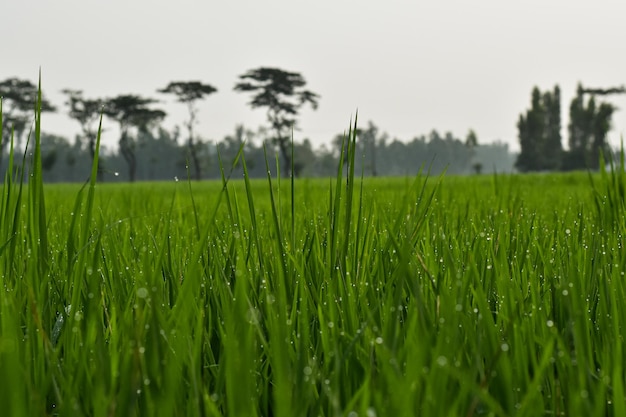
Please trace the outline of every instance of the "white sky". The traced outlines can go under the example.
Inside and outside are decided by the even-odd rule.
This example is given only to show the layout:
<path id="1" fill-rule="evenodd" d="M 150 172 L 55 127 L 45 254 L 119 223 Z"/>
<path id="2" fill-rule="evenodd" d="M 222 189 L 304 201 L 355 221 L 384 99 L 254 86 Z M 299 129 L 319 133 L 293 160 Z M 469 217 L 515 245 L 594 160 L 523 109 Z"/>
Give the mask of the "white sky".
<path id="1" fill-rule="evenodd" d="M 503 1 L 499 0 L 450 1 L 388 0 L 332 1 L 264 0 L 234 1 L 150 0 L 33 0 L 25 1 L 4 1 L 0 6 L 2 45 L 0 79 L 16 76 L 36 81 L 41 66 L 44 94 L 65 113 L 63 88 L 82 89 L 87 98 L 104 97 L 133 93 L 162 99 L 161 107 L 169 113 L 164 125 L 169 128 L 183 120 L 186 108 L 155 91 L 171 81 L 199 80 L 214 85 L 219 91 L 201 104 L 199 133 L 204 139 L 219 140 L 232 132 L 238 122 L 255 129 L 265 122 L 265 112 L 247 107 L 249 96 L 232 90 L 238 75 L 262 65 L 303 73 L 310 89 L 321 95 L 319 110 L 303 109 L 296 138 L 309 137 L 315 144 L 328 143 L 335 134 L 343 132 L 357 109 L 362 126 L 370 119 L 393 137 L 407 140 L 435 129 L 464 138 L 469 128 L 476 130 L 480 142 L 505 141 L 518 150 L 516 123 L 520 113 L 529 107 L 531 89 L 535 84 L 543 90 L 559 84 L 562 90 L 563 144 L 567 143 L 567 112 L 578 82 L 593 88 L 626 85 L 626 1 L 548 0 Z M 61 113 L 43 117 L 43 130 L 73 138 L 79 125 Z M 622 109 L 615 113 L 611 142 L 617 143 L 626 130 L 626 96 L 610 96 L 609 100 Z M 111 122 L 105 136 L 106 143 L 116 143 L 117 137 Z"/>

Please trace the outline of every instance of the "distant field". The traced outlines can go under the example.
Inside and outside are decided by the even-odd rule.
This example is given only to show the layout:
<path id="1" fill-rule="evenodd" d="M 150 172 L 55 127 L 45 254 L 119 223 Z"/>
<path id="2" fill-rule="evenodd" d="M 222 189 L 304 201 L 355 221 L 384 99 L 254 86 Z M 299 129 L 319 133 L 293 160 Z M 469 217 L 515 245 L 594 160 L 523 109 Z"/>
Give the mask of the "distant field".
<path id="1" fill-rule="evenodd" d="M 0 407 L 4 416 L 121 416 L 457 416 L 626 415 L 623 334 L 626 324 L 624 172 L 594 174 L 452 177 L 428 177 L 360 180 L 354 173 L 324 180 L 279 180 L 117 184 L 43 185 L 39 152 L 36 144 L 27 185 L 21 186 L 18 176 L 5 178 L 0 211 Z M 355 156 L 348 151 L 349 168 Z"/>

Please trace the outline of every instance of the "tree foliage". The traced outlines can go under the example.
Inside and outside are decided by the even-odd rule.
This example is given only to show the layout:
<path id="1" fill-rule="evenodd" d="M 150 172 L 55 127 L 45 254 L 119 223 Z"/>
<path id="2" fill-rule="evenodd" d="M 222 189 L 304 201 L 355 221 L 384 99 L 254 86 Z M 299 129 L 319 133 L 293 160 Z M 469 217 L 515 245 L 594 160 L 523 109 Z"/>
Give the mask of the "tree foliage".
<path id="1" fill-rule="evenodd" d="M 515 165 L 517 169 L 523 172 L 556 170 L 560 168 L 562 155 L 560 104 L 560 88 L 556 85 L 552 92 L 548 91 L 543 93 L 536 87 L 532 90 L 531 99 L 531 108 L 524 114 L 520 115 L 517 126 L 521 150 Z"/>
<path id="2" fill-rule="evenodd" d="M 88 99 L 83 96 L 83 92 L 80 90 L 65 89 L 61 91 L 68 97 L 65 103 L 68 108 L 68 113 L 69 117 L 77 121 L 81 127 L 81 133 L 80 140 L 86 142 L 89 150 L 92 162 L 95 155 L 95 151 L 97 131 L 96 125 L 103 110 L 103 100 L 99 99 Z M 103 169 L 103 164 L 101 159 L 98 165 L 98 178 L 101 182 L 103 179 L 102 173 Z"/>
<path id="3" fill-rule="evenodd" d="M 568 141 L 569 145 L 569 151 L 567 155 L 565 169 L 598 169 L 600 153 L 606 153 L 610 151 L 607 141 L 607 135 L 611 127 L 611 119 L 616 107 L 606 102 L 597 103 L 595 95 L 604 95 L 622 92 L 622 88 L 602 89 L 585 89 L 579 83 L 577 93 L 570 105 L 570 122 L 568 127 L 569 135 Z M 586 94 L 590 94 L 589 99 L 584 98 Z"/>
<path id="4" fill-rule="evenodd" d="M 198 145 L 194 136 L 194 126 L 197 120 L 197 101 L 201 100 L 217 91 L 217 89 L 211 85 L 203 83 L 199 81 L 177 81 L 171 82 L 164 88 L 156 91 L 166 94 L 171 94 L 176 96 L 178 102 L 186 104 L 188 110 L 189 118 L 185 123 L 188 131 L 188 148 L 190 156 L 193 162 L 196 180 L 202 179 L 202 165 L 200 162 L 198 154 Z"/>
<path id="5" fill-rule="evenodd" d="M 136 149 L 135 142 L 131 134 L 130 129 L 134 127 L 139 131 L 146 131 L 156 123 L 161 120 L 166 116 L 165 112 L 159 109 L 152 109 L 147 107 L 157 101 L 135 95 L 120 95 L 106 100 L 104 113 L 110 118 L 118 122 L 120 129 L 119 150 L 127 163 L 129 172 L 129 181 L 134 182 L 137 166 Z"/>
<path id="6" fill-rule="evenodd" d="M 18 147 L 21 142 L 22 136 L 30 121 L 34 119 L 34 111 L 38 96 L 38 86 L 27 80 L 14 77 L 0 81 L 0 98 L 2 96 L 3 124 L 0 153 L 9 142 L 13 130 L 15 134 L 16 143 Z M 41 112 L 53 112 L 57 110 L 42 94 Z"/>
<path id="7" fill-rule="evenodd" d="M 288 145 L 290 137 L 289 131 L 296 128 L 297 116 L 300 110 L 304 105 L 309 104 L 315 110 L 318 106 L 319 95 L 305 88 L 306 82 L 303 76 L 298 73 L 285 71 L 277 68 L 260 67 L 247 72 L 239 77 L 240 81 L 235 86 L 233 90 L 252 94 L 252 98 L 249 104 L 252 108 L 266 108 L 268 121 L 275 134 L 274 141 L 279 147 L 284 163 L 284 172 L 290 173 L 291 165 L 291 158 Z"/>

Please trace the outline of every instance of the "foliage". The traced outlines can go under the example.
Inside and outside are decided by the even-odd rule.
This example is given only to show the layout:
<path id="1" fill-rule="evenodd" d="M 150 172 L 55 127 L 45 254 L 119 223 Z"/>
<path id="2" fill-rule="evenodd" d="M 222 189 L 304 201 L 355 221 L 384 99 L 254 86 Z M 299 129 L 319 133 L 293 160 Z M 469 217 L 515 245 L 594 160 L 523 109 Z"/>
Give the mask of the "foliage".
<path id="1" fill-rule="evenodd" d="M 81 133 L 80 140 L 87 143 L 91 161 L 93 161 L 95 154 L 97 132 L 94 125 L 97 123 L 103 111 L 104 101 L 100 99 L 88 99 L 83 96 L 83 92 L 80 90 L 64 89 L 62 92 L 67 96 L 67 100 L 65 104 L 68 106 L 68 115 L 79 123 L 81 127 Z M 103 162 L 101 158 L 98 171 L 98 180 L 103 182 L 104 178 Z"/>
<path id="2" fill-rule="evenodd" d="M 162 120 L 166 115 L 165 111 L 158 109 L 152 109 L 147 106 L 155 102 L 155 100 L 134 95 L 120 95 L 106 100 L 104 110 L 104 114 L 119 123 L 120 130 L 119 149 L 128 166 L 129 179 L 132 183 L 135 180 L 137 167 L 136 144 L 129 130 L 134 127 L 140 132 L 145 132 L 158 121 Z"/>
<path id="3" fill-rule="evenodd" d="M 317 110 L 319 95 L 309 90 L 304 89 L 306 82 L 302 74 L 290 72 L 275 68 L 260 67 L 249 71 L 239 77 L 240 81 L 234 87 L 234 91 L 252 93 L 253 97 L 249 104 L 252 108 L 267 108 L 267 118 L 275 134 L 274 140 L 280 150 L 284 164 L 284 172 L 289 175 L 292 163 L 288 147 L 290 136 L 290 129 L 296 129 L 296 117 L 301 108 L 306 104 L 310 104 L 313 109 Z"/>
<path id="4" fill-rule="evenodd" d="M 3 121 L 4 125 L 3 134 L 0 138 L 0 161 L 5 148 L 9 143 L 13 131 L 16 146 L 20 146 L 23 134 L 29 124 L 33 120 L 32 113 L 33 115 L 34 104 L 37 100 L 38 94 L 38 87 L 31 82 L 27 80 L 14 77 L 0 81 L 0 94 L 3 104 Z M 42 95 L 41 104 L 41 108 L 42 112 L 52 112 L 56 110 L 54 106 Z"/>
<path id="5" fill-rule="evenodd" d="M 521 150 L 515 165 L 520 172 L 557 170 L 561 167 L 562 149 L 561 139 L 560 92 L 559 86 L 555 86 L 552 92 L 548 91 L 542 94 L 537 87 L 533 88 L 531 99 L 531 107 L 526 113 L 521 115 L 517 124 Z"/>
<path id="6" fill-rule="evenodd" d="M 164 88 L 157 91 L 166 94 L 172 94 L 176 96 L 178 101 L 187 105 L 189 117 L 185 124 L 188 130 L 188 145 L 189 153 L 193 161 L 193 165 L 195 173 L 195 179 L 199 181 L 202 177 L 202 166 L 198 154 L 198 145 L 195 140 L 193 129 L 197 121 L 197 113 L 198 111 L 196 102 L 203 99 L 207 96 L 217 92 L 217 89 L 211 85 L 203 83 L 199 81 L 189 81 L 183 82 L 180 81 L 176 82 L 171 82 Z"/>
<path id="7" fill-rule="evenodd" d="M 99 119 L 104 105 L 103 100 L 99 99 L 90 99 L 84 98 L 82 91 L 78 90 L 65 89 L 63 92 L 67 97 L 67 101 L 65 104 L 69 107 L 68 112 L 69 116 L 80 124 L 83 138 L 88 144 L 92 160 L 95 154 L 95 145 L 97 132 L 94 126 Z"/>
<path id="8" fill-rule="evenodd" d="M 611 126 L 611 118 L 617 107 L 607 102 L 596 103 L 595 93 L 612 93 L 614 90 L 600 90 L 596 89 L 586 90 L 579 83 L 576 96 L 572 101 L 570 106 L 569 141 L 569 151 L 567 155 L 565 168 L 570 170 L 577 169 L 592 169 L 597 170 L 601 155 L 609 156 L 610 150 L 606 138 Z M 589 99 L 585 101 L 585 94 L 592 93 Z"/>

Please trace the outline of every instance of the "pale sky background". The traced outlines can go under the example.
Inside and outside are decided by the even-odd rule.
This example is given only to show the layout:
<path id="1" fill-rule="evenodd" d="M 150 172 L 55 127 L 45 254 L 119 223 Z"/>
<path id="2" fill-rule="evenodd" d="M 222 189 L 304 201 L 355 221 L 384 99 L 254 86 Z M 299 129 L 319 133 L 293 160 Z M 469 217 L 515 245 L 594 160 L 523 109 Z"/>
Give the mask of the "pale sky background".
<path id="1" fill-rule="evenodd" d="M 330 1 L 263 0 L 249 1 L 132 0 L 41 0 L 3 1 L 0 5 L 2 44 L 0 79 L 16 76 L 35 82 L 41 66 L 44 93 L 63 113 L 43 115 L 42 130 L 72 138 L 79 130 L 78 124 L 65 116 L 64 97 L 60 92 L 64 88 L 81 89 L 89 99 L 130 93 L 159 98 L 168 114 L 163 126 L 171 128 L 185 117 L 185 107 L 155 92 L 171 81 L 199 80 L 214 85 L 219 91 L 200 104 L 198 133 L 205 139 L 220 140 L 240 122 L 253 129 L 265 123 L 265 112 L 248 108 L 249 96 L 232 91 L 238 75 L 256 67 L 269 66 L 302 73 L 311 89 L 321 95 L 319 110 L 303 109 L 296 138 L 309 137 L 315 144 L 328 143 L 335 134 L 343 132 L 357 109 L 362 126 L 370 119 L 391 136 L 407 140 L 435 129 L 463 138 L 471 127 L 477 132 L 480 143 L 502 140 L 518 150 L 516 123 L 520 113 L 529 108 L 531 88 L 536 85 L 545 90 L 559 84 L 562 92 L 563 144 L 567 144 L 567 112 L 578 82 L 590 87 L 612 87 L 626 84 L 626 1 L 540 0 L 409 1 L 391 0 Z M 626 95 L 607 98 L 621 109 L 614 114 L 610 143 L 616 144 L 626 130 Z M 109 129 L 104 136 L 105 143 L 114 144 L 118 139 L 112 122 L 105 122 Z"/>

